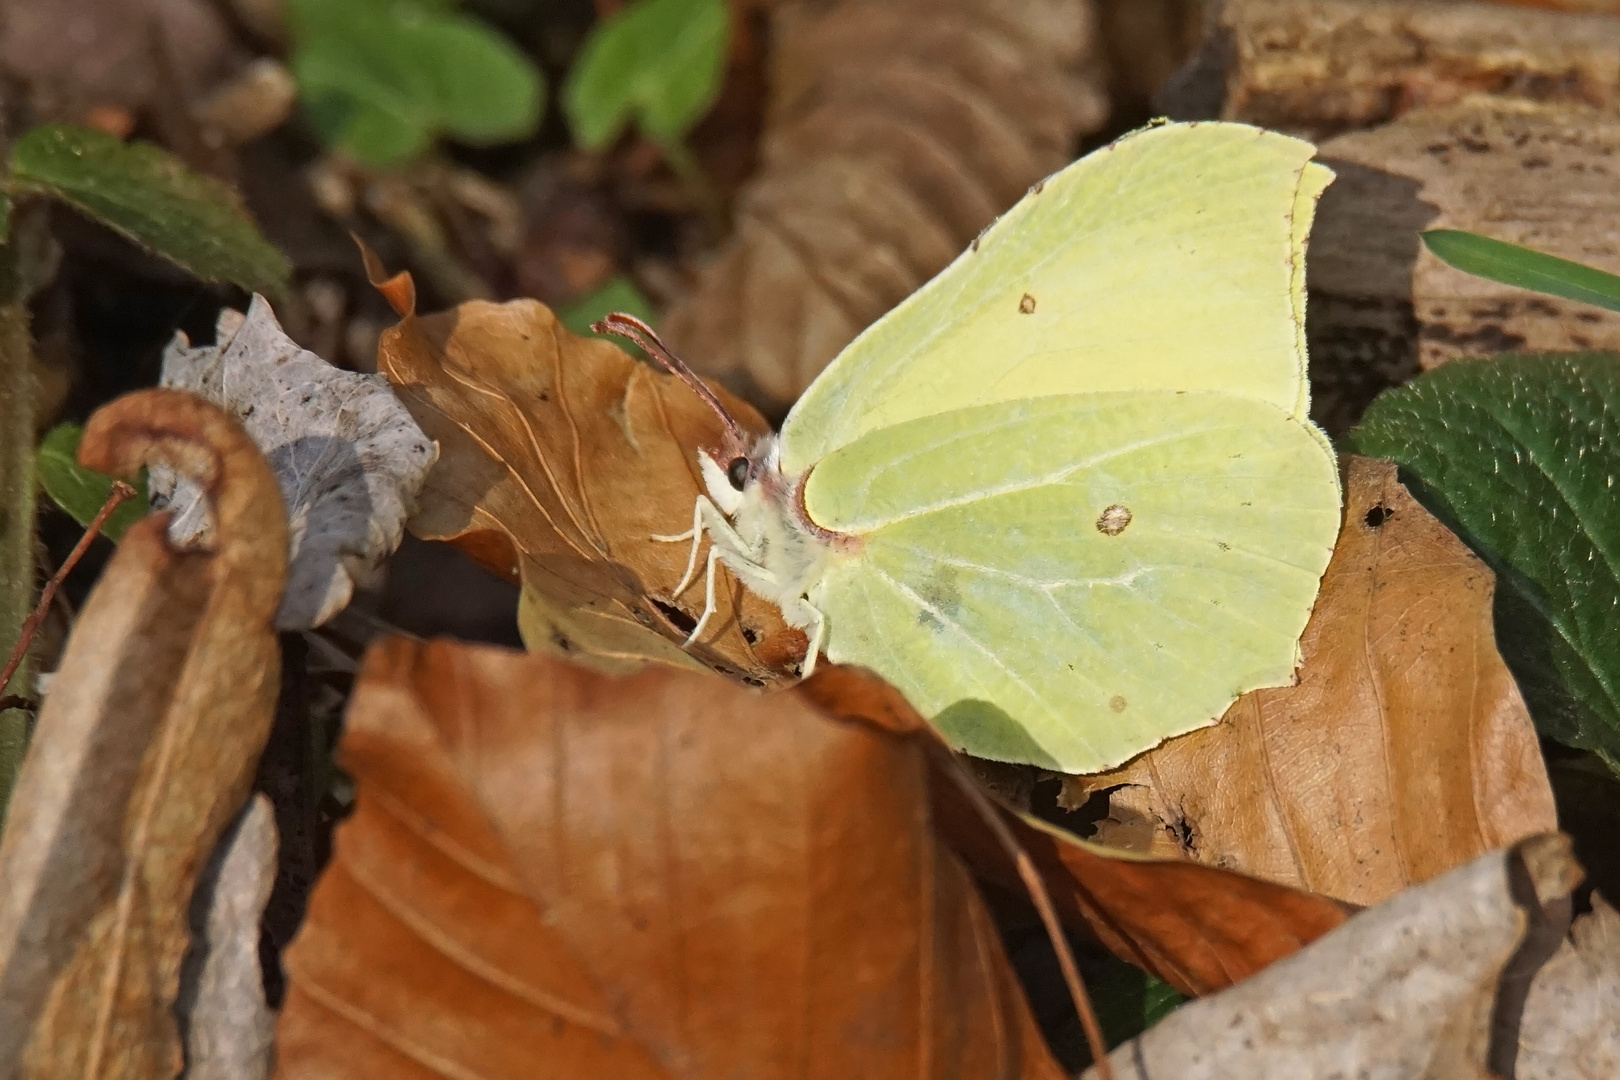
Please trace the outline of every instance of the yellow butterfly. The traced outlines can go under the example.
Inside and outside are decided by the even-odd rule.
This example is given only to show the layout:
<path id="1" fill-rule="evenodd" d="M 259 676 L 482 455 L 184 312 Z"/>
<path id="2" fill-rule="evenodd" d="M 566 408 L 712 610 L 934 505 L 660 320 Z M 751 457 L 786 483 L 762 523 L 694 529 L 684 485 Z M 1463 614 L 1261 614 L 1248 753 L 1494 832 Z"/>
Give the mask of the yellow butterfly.
<path id="1" fill-rule="evenodd" d="M 704 396 L 728 424 L 728 437 L 697 455 L 705 483 L 689 532 L 661 538 L 693 542 L 681 593 L 695 579 L 702 536 L 709 536 L 705 607 L 693 640 L 712 614 L 717 560 L 810 636 L 806 676 L 819 655 L 872 668 L 899 688 L 957 746 L 979 756 L 1081 773 L 1113 766 L 1168 737 L 1214 722 L 1240 693 L 1292 680 L 1301 635 L 1338 530 L 1340 498 L 1335 452 L 1309 419 L 1304 328 L 1305 244 L 1317 199 L 1333 177 L 1308 143 L 1241 124 L 1157 124 L 1122 137 L 1039 184 L 944 271 L 853 341 L 803 394 L 776 435 L 750 442 L 703 384 L 636 319 L 614 314 L 599 326 L 632 338 Z"/>

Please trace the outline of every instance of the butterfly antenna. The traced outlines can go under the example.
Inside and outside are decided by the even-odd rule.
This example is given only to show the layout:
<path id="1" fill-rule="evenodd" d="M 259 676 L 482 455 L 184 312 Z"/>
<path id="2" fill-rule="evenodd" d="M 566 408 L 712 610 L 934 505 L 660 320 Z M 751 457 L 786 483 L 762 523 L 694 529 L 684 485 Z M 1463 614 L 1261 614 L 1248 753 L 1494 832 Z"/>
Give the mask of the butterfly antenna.
<path id="1" fill-rule="evenodd" d="M 652 328 L 635 316 L 615 311 L 592 325 L 592 330 L 598 333 L 616 335 L 630 340 L 680 380 L 709 405 L 720 419 L 731 437 L 739 447 L 746 446 L 747 440 L 741 428 L 710 388 L 681 360 L 666 346 Z"/>

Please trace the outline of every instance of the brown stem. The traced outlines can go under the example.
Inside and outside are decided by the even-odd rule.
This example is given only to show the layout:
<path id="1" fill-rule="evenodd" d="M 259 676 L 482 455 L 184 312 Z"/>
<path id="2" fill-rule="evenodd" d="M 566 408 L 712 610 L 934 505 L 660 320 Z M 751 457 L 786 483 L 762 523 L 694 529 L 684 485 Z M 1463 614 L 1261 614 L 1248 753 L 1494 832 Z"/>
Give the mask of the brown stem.
<path id="1" fill-rule="evenodd" d="M 114 482 L 107 499 L 87 527 L 82 537 L 43 589 L 36 607 L 23 623 L 11 655 L 0 677 L 0 688 L 7 685 L 26 655 L 38 628 L 45 618 L 59 588 L 66 577 L 81 559 L 110 516 L 122 503 L 136 494 L 135 489 L 121 479 Z"/>
<path id="2" fill-rule="evenodd" d="M 1057 956 L 1064 978 L 1085 1032 L 1092 1057 L 1100 1080 L 1115 1080 L 1102 1029 L 1049 895 L 1033 862 L 1002 819 L 998 810 L 980 789 L 977 783 L 957 759 L 942 747 L 931 747 L 939 756 L 946 772 L 966 796 L 1005 852 L 1013 861 L 1029 895 L 1040 916 Z"/>

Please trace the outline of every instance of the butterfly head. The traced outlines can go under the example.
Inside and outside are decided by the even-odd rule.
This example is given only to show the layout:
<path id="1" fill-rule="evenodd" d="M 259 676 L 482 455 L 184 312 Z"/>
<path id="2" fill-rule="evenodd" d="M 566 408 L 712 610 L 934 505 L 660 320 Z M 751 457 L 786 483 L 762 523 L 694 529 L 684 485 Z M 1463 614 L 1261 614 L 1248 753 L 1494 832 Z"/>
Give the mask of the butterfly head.
<path id="1" fill-rule="evenodd" d="M 735 516 L 750 494 L 772 485 L 780 474 L 778 442 L 774 435 L 766 435 L 755 439 L 745 445 L 726 438 L 716 450 L 703 449 L 698 452 L 699 465 L 709 497 L 721 511 L 729 517 Z"/>
<path id="2" fill-rule="evenodd" d="M 631 340 L 686 385 L 715 412 L 722 425 L 720 445 L 712 449 L 701 449 L 698 455 L 700 468 L 709 496 L 727 516 L 734 516 L 743 505 L 747 494 L 758 489 L 762 481 L 768 485 L 779 472 L 777 441 L 773 435 L 753 436 L 743 430 L 708 386 L 665 346 L 656 333 L 640 319 L 624 313 L 612 313 L 591 327 L 599 333 L 610 333 Z"/>

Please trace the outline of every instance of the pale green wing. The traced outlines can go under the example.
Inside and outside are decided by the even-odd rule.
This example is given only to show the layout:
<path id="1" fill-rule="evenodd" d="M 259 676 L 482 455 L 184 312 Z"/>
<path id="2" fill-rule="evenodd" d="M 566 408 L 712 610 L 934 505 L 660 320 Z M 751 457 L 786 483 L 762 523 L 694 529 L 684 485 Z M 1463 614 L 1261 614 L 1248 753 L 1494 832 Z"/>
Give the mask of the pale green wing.
<path id="1" fill-rule="evenodd" d="M 809 595 L 829 618 L 828 657 L 873 668 L 902 691 L 954 744 L 980 756 L 1082 773 L 1112 766 L 1170 736 L 1212 723 L 1243 691 L 1289 683 L 1297 662 L 1297 645 L 1338 530 L 1337 464 L 1308 424 L 1263 401 L 1210 392 L 1140 391 L 1030 399 L 950 412 L 877 431 L 820 461 L 808 479 L 805 502 L 816 522 L 863 537 L 861 549 L 832 566 Z"/>
<path id="2" fill-rule="evenodd" d="M 1308 400 L 1303 332 L 1303 248 L 1317 198 L 1332 174 L 1309 160 L 1315 149 L 1306 142 L 1237 123 L 1162 124 L 1126 136 L 1052 176 L 987 230 L 973 248 L 850 344 L 808 389 L 783 424 L 783 470 L 794 475 L 862 435 L 912 419 L 979 404 L 1077 392 L 1146 389 L 1217 390 L 1270 402 L 1291 415 L 1304 417 Z"/>

